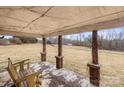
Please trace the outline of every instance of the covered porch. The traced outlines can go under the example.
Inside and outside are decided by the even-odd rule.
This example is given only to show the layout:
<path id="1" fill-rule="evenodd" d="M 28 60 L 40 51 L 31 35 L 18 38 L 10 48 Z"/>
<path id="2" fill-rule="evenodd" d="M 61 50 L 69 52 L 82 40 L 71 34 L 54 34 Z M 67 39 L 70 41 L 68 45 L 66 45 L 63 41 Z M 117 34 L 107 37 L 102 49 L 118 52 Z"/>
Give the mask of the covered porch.
<path id="1" fill-rule="evenodd" d="M 62 47 L 62 36 L 68 34 L 90 31 L 92 32 L 92 61 L 91 63 L 87 63 L 87 65 L 89 69 L 89 79 L 83 78 L 82 78 L 80 82 L 87 82 L 87 83 L 80 85 L 79 83 L 79 86 L 92 86 L 92 85 L 96 86 L 100 86 L 100 67 L 98 59 L 98 53 L 97 34 L 98 30 L 112 28 L 117 27 L 121 27 L 123 26 L 123 22 L 124 8 L 122 7 L 56 7 L 52 6 L 48 7 L 1 7 L 1 12 L 3 17 L 6 17 L 3 19 L 1 18 L 2 21 L 7 21 L 4 23 L 2 23 L 2 26 L 0 32 L 1 35 L 6 35 L 25 36 L 42 37 L 43 47 L 41 54 L 41 62 L 37 64 L 36 69 L 37 70 L 39 70 L 37 66 L 39 66 L 41 70 L 45 66 L 43 65 L 47 64 L 47 55 L 46 42 L 46 38 L 50 36 L 58 36 L 58 46 L 57 53 L 55 57 L 56 59 L 56 63 L 55 67 L 51 68 L 54 71 L 52 72 L 51 73 L 53 77 L 55 73 L 62 73 L 62 72 L 66 75 L 68 75 L 62 71 L 66 71 L 67 70 L 63 69 L 64 56 L 62 50 L 64 50 Z M 10 16 L 5 13 L 6 11 L 11 13 Z M 71 82 L 68 82 L 67 86 L 68 86 L 72 83 Z M 59 15 L 62 11 L 65 14 Z M 67 81 L 63 83 L 66 84 L 62 86 L 66 86 Z M 8 27 L 7 26 L 11 24 L 13 25 Z M 39 11 L 40 8 L 43 11 Z M 61 79 L 59 79 L 61 83 L 62 83 Z M 76 82 L 78 81 L 73 81 L 73 83 Z M 59 76 L 54 78 L 59 78 Z M 25 19 L 25 21 L 23 20 L 21 19 Z M 70 71 L 67 72 L 70 73 Z M 67 76 L 63 77 L 66 78 L 66 77 Z M 59 86 L 61 86 L 60 83 Z M 32 50 L 33 52 L 33 47 Z"/>

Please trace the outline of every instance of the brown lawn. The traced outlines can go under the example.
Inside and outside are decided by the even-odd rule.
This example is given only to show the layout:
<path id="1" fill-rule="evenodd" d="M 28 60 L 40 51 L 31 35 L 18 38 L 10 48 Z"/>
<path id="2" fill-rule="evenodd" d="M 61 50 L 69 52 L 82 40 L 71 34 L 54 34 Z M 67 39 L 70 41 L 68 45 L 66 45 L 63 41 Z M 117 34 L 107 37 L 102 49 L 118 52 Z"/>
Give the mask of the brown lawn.
<path id="1" fill-rule="evenodd" d="M 101 66 L 101 82 L 102 82 L 107 86 L 124 86 L 124 52 L 118 52 L 102 50 L 99 50 L 99 62 Z M 19 61 L 23 59 L 29 58 L 31 62 L 36 62 L 40 61 L 40 53 L 42 50 L 42 45 L 40 44 L 25 44 L 21 45 L 16 45 L 4 46 L 0 46 L 0 67 L 1 69 L 7 66 L 7 58 L 9 57 L 15 62 Z M 64 63 L 64 67 L 65 67 L 85 76 L 88 77 L 88 73 L 87 64 L 89 61 L 90 63 L 92 59 L 91 56 L 91 49 L 85 47 L 75 46 L 63 46 Z M 57 47 L 55 46 L 47 45 L 47 60 L 50 62 L 55 64 L 55 55 L 57 55 Z"/>

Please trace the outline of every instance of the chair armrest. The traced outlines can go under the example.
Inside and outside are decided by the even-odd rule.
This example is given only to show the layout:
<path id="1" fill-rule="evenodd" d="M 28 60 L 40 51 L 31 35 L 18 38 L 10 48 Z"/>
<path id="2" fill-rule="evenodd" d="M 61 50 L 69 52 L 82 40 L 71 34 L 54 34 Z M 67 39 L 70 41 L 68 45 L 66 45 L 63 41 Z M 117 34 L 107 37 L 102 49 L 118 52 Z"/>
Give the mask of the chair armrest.
<path id="1" fill-rule="evenodd" d="M 18 66 L 19 64 L 23 64 L 31 59 L 26 59 L 24 60 L 23 60 L 19 62 L 14 63 L 13 65 L 17 66 L 16 65 Z M 28 63 L 29 63 L 29 62 L 28 61 Z"/>

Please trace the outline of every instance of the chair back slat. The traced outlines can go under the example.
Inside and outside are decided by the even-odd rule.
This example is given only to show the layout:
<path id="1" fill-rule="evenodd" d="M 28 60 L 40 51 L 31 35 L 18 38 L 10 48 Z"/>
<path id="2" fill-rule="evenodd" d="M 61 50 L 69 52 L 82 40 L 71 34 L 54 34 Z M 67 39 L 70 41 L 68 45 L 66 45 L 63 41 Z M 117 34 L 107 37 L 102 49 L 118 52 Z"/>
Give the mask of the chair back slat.
<path id="1" fill-rule="evenodd" d="M 14 81 L 16 81 L 18 79 L 18 75 L 9 57 L 8 60 L 8 68 L 7 69 L 9 73 L 13 80 Z"/>

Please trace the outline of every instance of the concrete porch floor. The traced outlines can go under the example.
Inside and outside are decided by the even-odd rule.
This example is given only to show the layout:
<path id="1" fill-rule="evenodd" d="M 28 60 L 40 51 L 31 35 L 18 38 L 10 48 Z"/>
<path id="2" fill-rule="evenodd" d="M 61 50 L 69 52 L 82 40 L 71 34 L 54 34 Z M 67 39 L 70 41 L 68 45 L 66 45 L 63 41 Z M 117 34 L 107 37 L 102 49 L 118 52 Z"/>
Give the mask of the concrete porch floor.
<path id="1" fill-rule="evenodd" d="M 55 65 L 51 64 L 48 62 L 36 62 L 38 63 L 34 63 L 30 64 L 30 66 L 33 70 L 38 71 L 40 71 L 42 73 L 42 77 L 40 79 L 42 82 L 42 87 L 89 87 L 94 86 L 90 84 L 88 78 L 84 77 L 83 76 L 78 74 L 74 72 L 64 68 L 60 69 L 56 69 Z M 12 85 L 13 85 L 13 83 L 7 71 L 2 71 L 0 74 L 0 86 L 3 87 L 8 87 Z"/>

